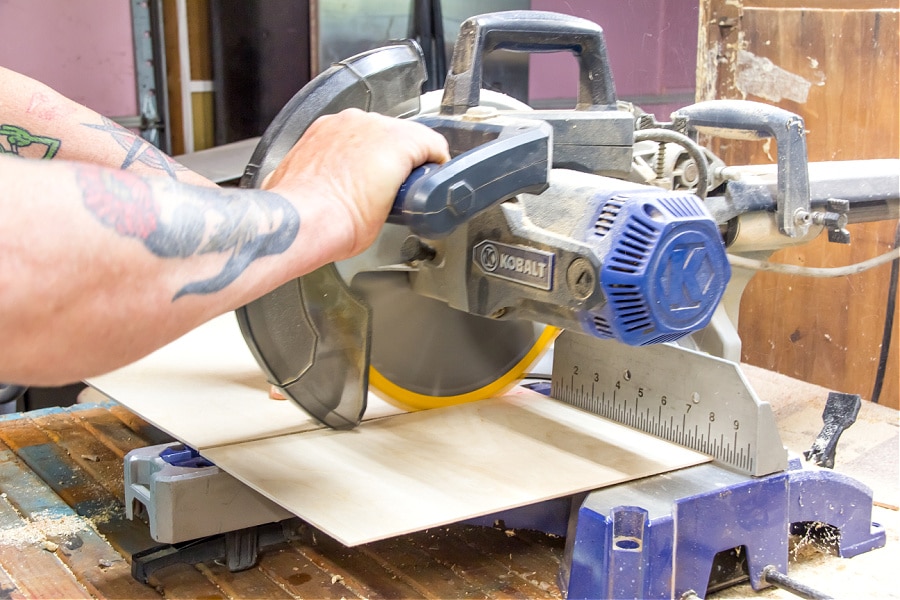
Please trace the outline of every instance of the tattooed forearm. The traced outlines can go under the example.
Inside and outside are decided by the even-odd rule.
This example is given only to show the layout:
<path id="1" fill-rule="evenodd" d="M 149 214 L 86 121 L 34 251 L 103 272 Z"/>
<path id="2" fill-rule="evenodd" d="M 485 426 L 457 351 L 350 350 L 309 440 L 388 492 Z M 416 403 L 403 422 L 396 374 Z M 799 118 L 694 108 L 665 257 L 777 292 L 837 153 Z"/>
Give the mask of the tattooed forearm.
<path id="1" fill-rule="evenodd" d="M 60 140 L 46 136 L 34 135 L 19 126 L 7 124 L 2 124 L 0 128 L 0 137 L 5 137 L 6 144 L 0 143 L 0 154 L 8 154 L 48 159 L 53 158 L 59 150 L 61 144 Z"/>
<path id="2" fill-rule="evenodd" d="M 161 202 L 160 194 L 165 192 L 161 187 L 125 173 L 85 167 L 78 169 L 77 178 L 83 189 L 83 203 L 96 219 L 122 236 L 139 239 L 156 256 L 169 259 L 183 259 L 202 254 L 220 254 L 225 261 L 219 273 L 210 278 L 188 283 L 174 295 L 173 301 L 187 294 L 209 294 L 223 289 L 243 273 L 254 260 L 269 255 L 279 254 L 287 250 L 296 238 L 300 224 L 299 215 L 293 205 L 278 194 L 263 191 L 215 189 L 188 187 L 176 191 L 171 183 L 164 183 L 171 191 L 171 201 Z"/>
<path id="3" fill-rule="evenodd" d="M 164 171 L 171 179 L 176 179 L 178 171 L 188 170 L 157 148 L 132 132 L 104 116 L 102 124 L 81 123 L 82 125 L 99 131 L 109 133 L 116 143 L 127 152 L 120 168 L 126 170 L 136 163 L 142 164 L 148 167 Z"/>

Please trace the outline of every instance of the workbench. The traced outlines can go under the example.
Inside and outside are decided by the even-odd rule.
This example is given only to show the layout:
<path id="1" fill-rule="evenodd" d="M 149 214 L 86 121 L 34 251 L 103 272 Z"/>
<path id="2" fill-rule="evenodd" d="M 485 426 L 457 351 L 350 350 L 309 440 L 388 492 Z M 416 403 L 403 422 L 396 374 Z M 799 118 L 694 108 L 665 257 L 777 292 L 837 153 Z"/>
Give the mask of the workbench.
<path id="1" fill-rule="evenodd" d="M 133 580 L 127 557 L 156 545 L 143 522 L 125 520 L 122 463 L 131 449 L 167 442 L 170 438 L 121 406 L 91 391 L 82 394 L 86 404 L 8 415 L 0 421 L 0 595 L 5 598 L 33 597 L 46 598 L 357 598 L 452 598 L 459 597 L 560 598 L 556 578 L 565 539 L 538 532 L 458 524 L 348 549 L 309 526 L 300 527 L 294 540 L 264 549 L 255 568 L 233 574 L 219 561 L 167 567 L 153 574 L 150 586 Z M 900 597 L 897 572 L 899 545 L 898 411 L 865 402 L 856 424 L 845 433 L 838 447 L 836 469 L 859 479 L 874 489 L 874 518 L 887 528 L 887 547 L 849 559 L 836 558 L 817 544 L 799 540 L 791 555 L 790 576 L 837 597 Z M 744 368 L 760 396 L 773 405 L 785 445 L 795 453 L 809 447 L 821 427 L 821 412 L 827 390 L 749 366 Z M 717 593 L 716 597 L 745 597 L 757 594 L 746 584 Z M 795 597 L 770 587 L 758 597 Z"/>

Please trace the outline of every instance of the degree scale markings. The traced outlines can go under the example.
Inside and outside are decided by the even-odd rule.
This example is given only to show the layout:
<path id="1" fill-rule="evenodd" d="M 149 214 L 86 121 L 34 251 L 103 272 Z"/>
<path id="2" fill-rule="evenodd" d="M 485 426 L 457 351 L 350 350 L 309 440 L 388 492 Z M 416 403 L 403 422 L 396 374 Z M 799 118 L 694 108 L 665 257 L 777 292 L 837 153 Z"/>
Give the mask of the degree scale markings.
<path id="1" fill-rule="evenodd" d="M 753 475 L 762 475 L 786 468 L 786 454 L 774 423 L 774 416 L 768 404 L 760 401 L 749 387 L 736 364 L 669 344 L 636 348 L 565 331 L 556 341 L 551 395 L 560 400 L 617 422 L 710 455 L 716 460 Z"/>
<path id="2" fill-rule="evenodd" d="M 666 423 L 663 418 L 661 405 L 655 419 L 652 415 L 650 407 L 641 413 L 639 406 L 640 398 L 636 396 L 634 400 L 634 409 L 627 406 L 628 401 L 619 401 L 616 390 L 612 390 L 611 401 L 607 400 L 605 391 L 601 392 L 599 398 L 596 393 L 596 385 L 592 383 L 590 394 L 585 394 L 584 385 L 577 389 L 573 376 L 569 384 L 563 386 L 560 396 L 554 391 L 554 397 L 593 413 L 690 448 L 711 455 L 720 461 L 737 467 L 744 471 L 752 472 L 754 467 L 753 450 L 751 441 L 739 448 L 739 438 L 737 429 L 733 435 L 733 440 L 725 441 L 725 433 L 720 433 L 717 439 L 713 439 L 712 423 L 708 423 L 705 434 L 701 434 L 696 423 L 690 431 L 687 421 L 687 413 L 682 414 L 681 427 L 676 426 L 673 414 Z"/>

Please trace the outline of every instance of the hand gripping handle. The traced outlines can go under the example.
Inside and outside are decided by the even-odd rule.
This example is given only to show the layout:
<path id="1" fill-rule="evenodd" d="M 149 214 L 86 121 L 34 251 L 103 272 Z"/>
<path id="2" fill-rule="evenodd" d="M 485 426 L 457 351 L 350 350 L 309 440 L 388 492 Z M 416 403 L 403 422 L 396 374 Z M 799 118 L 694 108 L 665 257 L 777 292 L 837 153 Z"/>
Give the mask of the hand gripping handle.
<path id="1" fill-rule="evenodd" d="M 429 164 L 415 170 L 400 189 L 388 219 L 389 223 L 408 225 L 412 232 L 422 237 L 434 239 L 446 236 L 464 222 L 497 203 L 524 192 L 539 193 L 547 188 L 550 165 L 550 149 L 551 127 L 542 121 L 505 119 L 489 122 L 469 121 L 437 117 L 425 117 L 418 120 L 441 133 L 448 139 L 453 159 L 442 165 Z"/>
<path id="2" fill-rule="evenodd" d="M 507 11 L 486 14 L 470 18 L 462 24 L 453 55 L 451 69 L 447 77 L 441 107 L 441 115 L 459 115 L 479 104 L 484 55 L 495 50 L 507 50 L 516 52 L 537 53 L 568 51 L 573 53 L 578 60 L 580 68 L 577 108 L 582 110 L 594 107 L 613 107 L 617 102 L 602 29 L 596 24 L 581 18 L 541 11 Z"/>
<path id="3" fill-rule="evenodd" d="M 801 237 L 808 232 L 810 217 L 810 196 L 807 151 L 805 139 L 804 121 L 800 116 L 780 108 L 761 103 L 741 100 L 711 100 L 685 107 L 672 114 L 673 118 L 685 118 L 689 127 L 714 136 L 732 139 L 754 139 L 775 137 L 777 149 L 777 218 L 780 231 L 790 237 Z"/>

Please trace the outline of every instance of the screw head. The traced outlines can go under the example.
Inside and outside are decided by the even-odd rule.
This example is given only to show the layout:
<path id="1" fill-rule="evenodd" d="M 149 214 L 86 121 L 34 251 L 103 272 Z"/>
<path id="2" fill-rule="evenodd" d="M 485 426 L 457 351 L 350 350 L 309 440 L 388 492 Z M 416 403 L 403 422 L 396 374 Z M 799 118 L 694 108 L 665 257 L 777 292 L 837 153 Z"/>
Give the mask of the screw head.
<path id="1" fill-rule="evenodd" d="M 567 284 L 570 291 L 575 298 L 579 300 L 585 300 L 593 293 L 597 280 L 596 274 L 592 264 L 585 258 L 579 257 L 572 261 L 567 269 L 566 278 Z"/>

